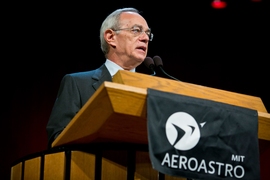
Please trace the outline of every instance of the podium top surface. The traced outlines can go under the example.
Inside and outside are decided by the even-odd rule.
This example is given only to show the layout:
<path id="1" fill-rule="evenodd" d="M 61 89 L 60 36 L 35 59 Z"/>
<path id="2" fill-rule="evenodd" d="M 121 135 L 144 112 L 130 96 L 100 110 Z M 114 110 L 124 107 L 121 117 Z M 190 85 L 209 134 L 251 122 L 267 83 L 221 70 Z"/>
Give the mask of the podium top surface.
<path id="1" fill-rule="evenodd" d="M 140 73 L 136 73 L 128 71 L 123 70 L 119 70 L 113 77 L 113 82 L 128 85 L 135 87 L 144 88 L 150 88 L 163 91 L 184 95 L 205 99 L 211 100 L 228 104 L 248 108 L 253 109 L 258 111 L 268 113 L 260 97 L 258 97 L 237 93 L 218 89 L 199 85 L 169 79 L 148 75 Z"/>

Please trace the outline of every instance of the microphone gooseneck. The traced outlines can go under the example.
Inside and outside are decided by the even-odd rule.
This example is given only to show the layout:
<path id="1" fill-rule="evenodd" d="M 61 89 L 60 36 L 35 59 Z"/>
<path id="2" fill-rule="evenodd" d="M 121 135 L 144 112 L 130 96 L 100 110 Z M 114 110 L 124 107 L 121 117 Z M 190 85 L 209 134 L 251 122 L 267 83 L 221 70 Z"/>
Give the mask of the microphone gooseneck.
<path id="1" fill-rule="evenodd" d="M 164 69 L 163 68 L 163 63 L 160 57 L 159 56 L 155 56 L 154 55 L 153 60 L 155 64 L 162 72 L 163 73 L 170 78 L 175 80 L 179 81 L 181 81 L 176 78 L 166 73 Z"/>
<path id="2" fill-rule="evenodd" d="M 146 57 L 144 61 L 144 65 L 149 69 L 151 70 L 152 74 L 151 75 L 155 76 L 156 74 L 155 70 L 154 69 L 155 65 L 153 59 L 150 57 Z"/>

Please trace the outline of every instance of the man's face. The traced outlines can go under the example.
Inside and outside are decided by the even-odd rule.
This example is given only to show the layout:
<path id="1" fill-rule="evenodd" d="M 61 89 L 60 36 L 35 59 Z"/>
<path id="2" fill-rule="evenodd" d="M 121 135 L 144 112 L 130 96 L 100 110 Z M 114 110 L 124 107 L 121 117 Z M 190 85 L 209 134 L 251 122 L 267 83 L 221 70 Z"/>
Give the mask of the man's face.
<path id="1" fill-rule="evenodd" d="M 147 54 L 148 49 L 149 37 L 149 36 L 144 32 L 149 32 L 150 30 L 147 23 L 143 17 L 136 13 L 126 12 L 121 14 L 120 19 L 120 23 L 121 25 L 120 30 L 115 32 L 115 54 L 120 60 L 123 66 L 127 68 L 131 67 L 135 67 L 142 63 L 144 60 Z M 140 30 L 145 31 L 141 33 L 136 33 L 134 32 L 139 32 L 135 30 Z"/>

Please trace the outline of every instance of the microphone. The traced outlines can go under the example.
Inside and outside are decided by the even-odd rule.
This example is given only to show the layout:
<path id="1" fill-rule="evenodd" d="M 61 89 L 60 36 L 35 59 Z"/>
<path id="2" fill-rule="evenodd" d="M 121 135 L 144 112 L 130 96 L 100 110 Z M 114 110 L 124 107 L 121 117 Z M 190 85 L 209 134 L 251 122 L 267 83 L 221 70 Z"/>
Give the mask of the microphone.
<path id="1" fill-rule="evenodd" d="M 158 56 L 154 56 L 153 59 L 154 62 L 157 67 L 159 67 L 159 68 L 162 72 L 164 74 L 172 79 L 179 81 L 181 81 L 176 78 L 166 73 L 163 68 L 163 64 L 161 58 Z"/>
<path id="2" fill-rule="evenodd" d="M 151 75 L 155 76 L 156 74 L 155 70 L 154 69 L 155 65 L 153 59 L 150 57 L 146 57 L 144 61 L 144 65 L 153 72 L 152 73 Z"/>

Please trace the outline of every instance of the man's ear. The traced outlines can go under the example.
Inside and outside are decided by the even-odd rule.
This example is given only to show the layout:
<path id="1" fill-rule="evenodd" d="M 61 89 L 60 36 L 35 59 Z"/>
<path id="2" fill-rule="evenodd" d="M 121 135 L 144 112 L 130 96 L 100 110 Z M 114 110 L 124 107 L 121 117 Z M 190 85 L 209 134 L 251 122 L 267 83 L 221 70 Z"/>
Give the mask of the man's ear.
<path id="1" fill-rule="evenodd" d="M 114 47 L 116 46 L 115 41 L 115 37 L 116 35 L 114 31 L 110 29 L 106 30 L 104 33 L 104 37 L 108 44 Z"/>

